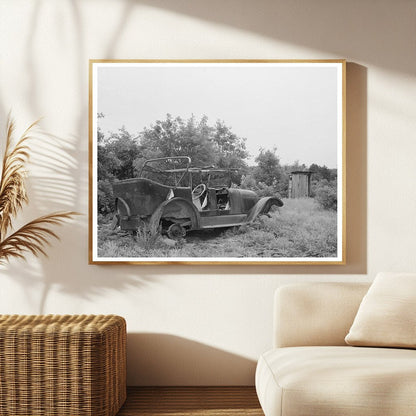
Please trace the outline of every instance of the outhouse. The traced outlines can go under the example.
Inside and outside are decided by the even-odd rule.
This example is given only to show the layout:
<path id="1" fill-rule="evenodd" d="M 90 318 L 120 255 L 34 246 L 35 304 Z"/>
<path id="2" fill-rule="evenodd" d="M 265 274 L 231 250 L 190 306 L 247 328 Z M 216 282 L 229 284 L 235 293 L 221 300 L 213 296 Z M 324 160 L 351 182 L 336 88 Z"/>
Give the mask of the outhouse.
<path id="1" fill-rule="evenodd" d="M 313 172 L 309 171 L 292 171 L 289 176 L 289 198 L 305 198 L 310 197 L 311 193 L 311 176 Z"/>

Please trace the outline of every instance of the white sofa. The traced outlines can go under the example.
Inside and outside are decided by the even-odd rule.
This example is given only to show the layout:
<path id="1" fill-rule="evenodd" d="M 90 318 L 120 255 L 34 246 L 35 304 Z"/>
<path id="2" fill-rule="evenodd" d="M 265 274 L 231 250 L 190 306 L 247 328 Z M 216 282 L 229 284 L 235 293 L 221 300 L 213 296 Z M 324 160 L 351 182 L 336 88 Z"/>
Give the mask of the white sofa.
<path id="1" fill-rule="evenodd" d="M 285 286 L 278 289 L 275 294 L 274 321 L 274 348 L 260 356 L 256 372 L 256 388 L 259 400 L 266 416 L 365 416 L 409 416 L 416 415 L 416 349 L 360 347 L 348 346 L 344 340 L 353 322 L 363 297 L 367 292 L 369 285 L 356 283 L 312 283 Z M 416 326 L 410 329 L 416 333 Z"/>

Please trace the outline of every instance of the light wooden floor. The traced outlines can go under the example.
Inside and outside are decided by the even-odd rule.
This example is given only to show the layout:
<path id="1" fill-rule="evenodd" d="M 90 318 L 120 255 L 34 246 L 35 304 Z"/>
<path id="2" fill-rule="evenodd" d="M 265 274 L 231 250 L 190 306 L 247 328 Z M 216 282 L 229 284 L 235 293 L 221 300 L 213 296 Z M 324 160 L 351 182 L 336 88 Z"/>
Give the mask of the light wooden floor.
<path id="1" fill-rule="evenodd" d="M 264 416 L 259 404 L 254 387 L 240 387 L 128 387 L 127 400 L 117 416 L 137 416 L 141 415 L 154 416 L 243 416 Z"/>

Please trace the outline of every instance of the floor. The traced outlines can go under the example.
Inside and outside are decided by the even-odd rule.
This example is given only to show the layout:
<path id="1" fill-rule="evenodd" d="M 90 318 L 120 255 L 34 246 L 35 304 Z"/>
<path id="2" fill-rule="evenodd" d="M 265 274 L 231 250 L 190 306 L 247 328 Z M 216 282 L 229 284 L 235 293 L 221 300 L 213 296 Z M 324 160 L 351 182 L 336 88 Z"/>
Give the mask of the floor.
<path id="1" fill-rule="evenodd" d="M 127 400 L 117 416 L 136 416 L 140 415 L 155 416 L 247 416 L 264 416 L 257 399 L 254 387 L 240 387 L 128 387 Z"/>

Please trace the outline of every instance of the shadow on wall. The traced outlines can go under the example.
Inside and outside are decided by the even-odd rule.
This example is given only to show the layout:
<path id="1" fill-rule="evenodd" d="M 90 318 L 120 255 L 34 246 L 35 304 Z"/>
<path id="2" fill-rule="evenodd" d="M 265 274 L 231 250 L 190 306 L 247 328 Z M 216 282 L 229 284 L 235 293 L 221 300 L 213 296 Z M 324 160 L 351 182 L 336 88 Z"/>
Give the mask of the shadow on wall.
<path id="1" fill-rule="evenodd" d="M 63 242 L 71 251 L 63 251 L 59 242 L 53 242 L 53 246 L 47 250 L 52 261 L 41 259 L 40 263 L 42 270 L 37 271 L 30 267 L 22 267 L 21 263 L 12 263 L 6 272 L 16 280 L 20 281 L 29 301 L 39 304 L 39 313 L 45 313 L 48 294 L 52 287 L 68 294 L 75 294 L 79 298 L 88 299 L 103 292 L 107 289 L 122 290 L 128 287 L 137 288 L 157 283 L 158 276 L 165 273 L 186 275 L 193 274 L 238 274 L 249 275 L 258 274 L 258 266 L 194 266 L 190 268 L 186 266 L 147 266 L 138 273 L 134 266 L 86 266 L 95 269 L 99 267 L 100 271 L 89 274 L 83 270 L 87 263 L 88 239 L 87 214 L 70 224 L 66 224 L 57 230 Z M 367 165 L 367 71 L 365 67 L 354 63 L 347 63 L 347 70 L 347 208 L 347 266 L 262 266 L 261 274 L 365 274 L 367 267 Z M 79 182 L 78 168 L 79 140 L 59 138 L 52 135 L 42 134 L 33 147 L 32 162 L 36 168 L 37 176 L 31 176 L 29 183 L 33 195 L 32 201 L 37 210 L 30 215 L 41 215 L 51 211 L 51 206 L 57 209 L 73 209 L 77 206 L 76 201 L 80 194 L 87 195 L 86 184 Z M 31 299 L 33 285 L 42 285 L 42 293 L 39 300 Z"/>
<path id="2" fill-rule="evenodd" d="M 77 300 L 81 299 L 88 300 L 110 289 L 122 291 L 127 288 L 142 288 L 148 284 L 157 284 L 157 277 L 147 278 L 145 273 L 128 273 L 126 266 L 100 267 L 100 272 L 88 274 L 83 268 L 87 267 L 88 243 L 87 215 L 83 214 L 52 229 L 59 235 L 61 241 L 50 238 L 50 246 L 45 249 L 49 258 L 40 257 L 35 261 L 28 252 L 25 257 L 27 261 L 13 260 L 0 270 L 1 274 L 19 283 L 25 297 L 16 307 L 15 313 L 21 313 L 20 307 L 24 303 L 30 311 L 36 310 L 40 314 L 57 312 L 47 308 L 48 296 L 52 288 L 68 294 L 76 295 Z M 29 143 L 31 150 L 31 162 L 28 168 L 35 167 L 35 174 L 30 173 L 27 182 L 30 200 L 29 207 L 18 214 L 18 219 L 28 221 L 36 217 L 58 210 L 76 209 L 76 200 L 80 193 L 86 195 L 87 191 L 77 180 L 78 161 L 77 157 L 76 140 L 62 138 L 39 131 Z M 116 313 L 115 306 L 110 304 L 107 313 Z M 67 311 L 61 309 L 58 313 L 74 313 L 71 309 Z M 81 307 L 79 313 L 85 313 Z M 34 287 L 41 288 L 34 291 Z M 63 247 L 70 248 L 65 251 Z"/>
<path id="3" fill-rule="evenodd" d="M 269 38 L 305 47 L 341 58 L 352 56 L 356 60 L 391 70 L 414 74 L 413 55 L 404 53 L 403 50 L 413 50 L 413 42 L 402 29 L 413 27 L 414 15 L 414 2 L 400 2 L 400 8 L 392 7 L 391 1 L 387 0 L 378 1 L 374 8 L 374 2 L 368 0 L 357 2 L 322 0 L 295 0 L 290 2 L 283 0 L 258 0 L 254 2 L 250 0 L 215 0 L 211 1 L 197 0 L 190 2 L 186 0 L 128 0 L 125 8 L 132 3 L 143 4 L 204 20 L 250 32 L 256 33 Z M 303 58 L 305 56 L 272 56 L 280 59 Z M 408 48 L 403 49 L 403 42 L 408 42 Z M 264 58 L 264 56 L 249 56 L 253 58 Z M 406 6 L 409 13 L 403 12 Z M 407 18 L 408 22 L 402 20 Z"/>
<path id="4" fill-rule="evenodd" d="M 274 274 L 306 274 L 310 275 L 315 274 L 323 275 L 328 274 L 340 275 L 347 274 L 367 274 L 367 268 L 367 68 L 356 63 L 348 62 L 346 72 L 346 166 L 346 181 L 347 185 L 346 196 L 346 252 L 347 262 L 346 266 L 330 265 L 321 266 L 317 265 L 296 266 L 298 265 L 261 266 L 261 275 Z M 162 274 L 168 269 L 169 274 L 191 275 L 196 274 L 218 274 L 259 275 L 259 267 L 251 265 L 240 266 L 236 265 L 228 266 L 194 266 L 190 267 L 178 265 L 174 268 L 167 266 L 149 267 L 151 272 Z"/>
<path id="5" fill-rule="evenodd" d="M 410 58 L 401 53 L 397 45 L 403 43 L 399 28 L 380 30 L 379 21 L 390 22 L 395 10 L 383 3 L 375 10 L 371 2 L 360 2 L 360 16 L 348 3 L 318 0 L 311 3 L 305 0 L 297 0 L 292 2 L 260 0 L 256 2 L 236 0 L 207 2 L 200 0 L 191 2 L 180 0 L 125 0 L 122 17 L 102 57 L 114 58 L 133 7 L 142 4 L 257 33 L 267 37 L 309 47 L 342 57 L 351 55 L 366 62 L 406 72 L 411 68 Z M 63 291 L 87 298 L 108 288 L 121 289 L 126 286 L 140 286 L 164 274 L 228 274 L 251 275 L 260 273 L 257 266 L 149 266 L 140 269 L 140 278 L 135 266 L 87 266 L 87 215 L 73 225 L 61 227 L 58 232 L 71 253 L 52 247 L 48 252 L 53 261 L 41 260 L 41 271 L 23 267 L 18 263 L 10 266 L 8 274 L 18 276 L 29 297 L 31 285 L 44 283 L 45 288 L 40 302 L 39 313 L 44 312 L 48 291 L 53 285 Z M 347 71 L 347 266 L 265 266 L 261 268 L 261 274 L 365 274 L 367 270 L 366 240 L 367 192 L 367 73 L 365 67 L 349 62 Z M 78 209 L 86 203 L 88 168 L 87 143 L 88 122 L 87 99 L 80 104 L 74 135 L 65 139 L 46 135 L 32 159 L 36 168 L 45 173 L 31 178 L 33 216 L 57 209 Z M 79 1 L 65 2 L 68 16 L 77 29 L 78 52 L 71 68 L 75 75 L 75 87 L 80 97 L 84 96 L 88 86 L 83 27 Z M 36 89 L 40 69 L 35 58 L 33 44 L 40 29 L 37 20 L 42 7 L 42 2 L 36 2 L 33 12 L 31 37 L 27 41 L 27 72 L 31 74 L 27 95 L 31 100 L 30 107 L 35 118 L 42 114 L 42 107 L 38 99 L 42 92 Z M 0 102 L 0 116 L 5 119 L 5 105 Z M 85 267 L 100 268 L 89 275 Z M 380 34 L 385 34 L 386 39 L 380 39 Z M 365 24 L 358 24 L 361 18 Z M 49 154 L 46 161 L 45 152 Z"/>
<path id="6" fill-rule="evenodd" d="M 371 1 L 360 2 L 359 7 L 343 2 L 297 0 L 293 2 L 261 0 L 254 2 L 247 0 L 231 0 L 227 2 L 216 0 L 208 3 L 203 0 L 188 1 L 184 0 L 125 0 L 121 21 L 125 24 L 134 6 L 141 4 L 236 28 L 295 45 L 305 46 L 339 58 L 350 56 L 367 63 L 407 73 L 413 73 L 413 64 L 411 56 L 402 53 L 403 36 L 392 15 L 396 12 L 386 0 L 375 10 Z M 347 264 L 343 266 L 291 266 L 262 266 L 261 274 L 367 274 L 367 67 L 354 63 L 347 63 L 347 137 L 346 168 L 347 193 L 346 202 L 347 219 L 346 240 Z M 169 274 L 214 274 L 218 273 L 249 274 L 258 274 L 258 266 L 201 266 L 169 268 Z M 108 51 L 107 59 L 114 59 L 116 39 L 121 39 L 127 25 L 119 25 Z M 250 56 L 240 58 L 304 58 L 304 56 Z M 151 271 L 164 273 L 163 265 L 156 268 L 148 267 Z M 392 25 L 391 30 L 380 30 L 380 22 L 384 22 L 385 26 Z M 413 17 L 413 9 L 409 3 L 408 20 Z M 234 56 L 225 56 L 229 58 L 239 58 Z"/>
<path id="7" fill-rule="evenodd" d="M 88 189 L 88 102 L 85 93 L 88 89 L 88 69 L 85 54 L 85 36 L 80 1 L 70 0 L 60 6 L 61 11 L 76 29 L 76 54 L 71 62 L 73 90 L 86 99 L 79 102 L 79 110 L 73 124 L 73 133 L 64 137 L 42 132 L 36 135 L 36 139 L 30 142 L 31 152 L 31 161 L 29 177 L 27 182 L 29 193 L 30 203 L 20 216 L 26 221 L 53 211 L 64 210 L 78 210 L 86 205 Z M 126 266 L 100 267 L 100 271 L 89 274 L 85 269 L 88 262 L 88 239 L 87 212 L 81 212 L 81 216 L 72 221 L 54 229 L 61 238 L 61 242 L 51 239 L 51 246 L 46 249 L 49 259 L 41 258 L 35 262 L 29 254 L 27 262 L 14 260 L 0 271 L 4 276 L 19 282 L 26 298 L 20 301 L 28 304 L 28 310 L 37 309 L 40 314 L 53 311 L 47 310 L 47 301 L 51 288 L 70 294 L 75 294 L 77 299 L 88 299 L 108 289 L 122 290 L 128 287 L 142 287 L 147 284 L 146 273 L 129 272 Z M 43 92 L 41 88 L 45 69 L 45 64 L 38 57 L 35 46 L 42 31 L 41 22 L 48 5 L 40 1 L 35 1 L 32 8 L 29 33 L 25 45 L 25 60 L 28 79 L 25 97 L 34 120 L 44 114 L 41 97 Z M 2 127 L 6 125 L 7 113 L 6 104 L 0 100 L 0 119 Z M 113 40 L 117 42 L 117 34 L 122 32 L 123 22 L 120 22 Z M 109 54 L 115 48 L 114 44 L 108 46 Z M 32 291 L 35 286 L 41 287 L 41 291 Z M 156 282 L 157 278 L 152 277 L 152 285 Z M 65 40 L 56 37 L 56 42 Z M 59 72 L 55 71 L 54 75 L 59 77 Z M 40 292 L 40 298 L 33 298 Z M 127 1 L 126 5 L 133 4 Z"/>
<path id="8" fill-rule="evenodd" d="M 129 333 L 127 337 L 127 381 L 128 385 L 142 385 L 147 386 L 170 385 L 254 385 L 254 374 L 256 365 L 255 361 L 231 353 L 180 337 L 166 334 L 142 333 Z M 134 360 L 129 360 L 129 357 L 134 357 Z"/>

